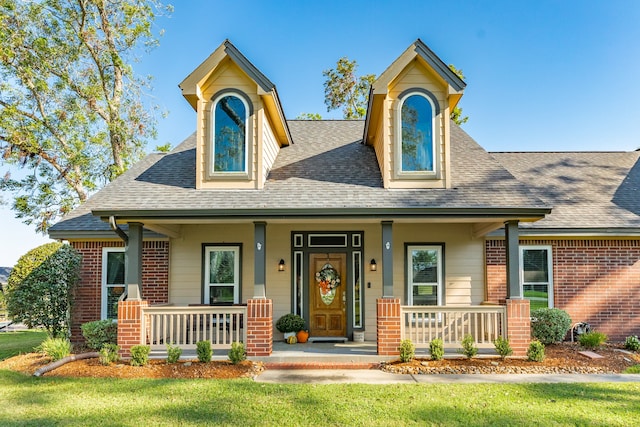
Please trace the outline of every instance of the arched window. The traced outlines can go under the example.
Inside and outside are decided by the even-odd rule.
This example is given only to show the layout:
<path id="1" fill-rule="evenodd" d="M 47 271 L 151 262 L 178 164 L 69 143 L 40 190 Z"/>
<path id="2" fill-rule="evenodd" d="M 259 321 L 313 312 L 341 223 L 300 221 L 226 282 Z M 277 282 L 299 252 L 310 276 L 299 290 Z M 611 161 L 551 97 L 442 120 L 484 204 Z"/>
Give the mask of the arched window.
<path id="1" fill-rule="evenodd" d="M 399 141 L 400 146 L 398 162 L 399 162 L 399 173 L 424 173 L 435 174 L 436 170 L 434 127 L 434 119 L 437 114 L 437 106 L 429 95 L 422 92 L 412 91 L 401 99 L 399 117 L 400 136 Z"/>
<path id="2" fill-rule="evenodd" d="M 247 126 L 249 114 L 249 107 L 244 98 L 233 92 L 227 92 L 217 97 L 214 101 L 212 112 L 212 122 L 213 136 L 211 165 L 213 173 L 235 172 L 246 173 L 248 160 L 248 137 Z"/>

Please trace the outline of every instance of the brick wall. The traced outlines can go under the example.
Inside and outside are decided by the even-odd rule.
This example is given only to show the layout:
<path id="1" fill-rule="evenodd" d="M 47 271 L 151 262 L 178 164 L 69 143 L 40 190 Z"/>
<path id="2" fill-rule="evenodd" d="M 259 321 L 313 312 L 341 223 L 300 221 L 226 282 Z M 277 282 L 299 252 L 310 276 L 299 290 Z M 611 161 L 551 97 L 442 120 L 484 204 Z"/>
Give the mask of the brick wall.
<path id="1" fill-rule="evenodd" d="M 399 347 L 401 340 L 401 326 L 400 299 L 394 298 L 377 299 L 377 355 L 399 355 Z"/>
<path id="2" fill-rule="evenodd" d="M 91 242 L 72 242 L 71 244 L 82 256 L 82 264 L 80 280 L 76 295 L 72 321 L 72 341 L 83 341 L 80 325 L 87 322 L 100 319 L 101 311 L 102 251 L 104 247 L 123 247 L 123 241 L 93 241 Z M 168 303 L 169 241 L 145 241 L 143 246 L 142 299 L 151 304 Z"/>
<path id="3" fill-rule="evenodd" d="M 533 245 L 546 245 L 552 247 L 553 265 L 554 306 L 567 311 L 574 322 L 589 322 L 593 328 L 608 335 L 610 340 L 619 341 L 630 335 L 640 335 L 640 240 L 609 240 L 594 239 L 590 240 L 523 240 L 520 244 Z M 487 298 L 489 302 L 504 303 L 506 295 L 505 256 L 504 240 L 491 240 L 486 242 L 487 282 Z"/>

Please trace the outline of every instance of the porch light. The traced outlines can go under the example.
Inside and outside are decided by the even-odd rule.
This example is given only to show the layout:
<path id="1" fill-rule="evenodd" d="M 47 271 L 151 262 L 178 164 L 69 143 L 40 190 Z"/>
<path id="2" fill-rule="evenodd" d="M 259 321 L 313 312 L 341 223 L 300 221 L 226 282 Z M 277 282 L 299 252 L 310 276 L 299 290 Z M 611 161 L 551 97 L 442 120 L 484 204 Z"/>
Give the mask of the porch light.
<path id="1" fill-rule="evenodd" d="M 278 267 L 278 271 L 280 271 L 281 272 L 285 270 L 285 263 L 284 259 L 281 259 L 279 262 Z"/>
<path id="2" fill-rule="evenodd" d="M 370 271 L 377 271 L 377 264 L 375 260 L 376 259 L 371 259 L 370 264 Z"/>

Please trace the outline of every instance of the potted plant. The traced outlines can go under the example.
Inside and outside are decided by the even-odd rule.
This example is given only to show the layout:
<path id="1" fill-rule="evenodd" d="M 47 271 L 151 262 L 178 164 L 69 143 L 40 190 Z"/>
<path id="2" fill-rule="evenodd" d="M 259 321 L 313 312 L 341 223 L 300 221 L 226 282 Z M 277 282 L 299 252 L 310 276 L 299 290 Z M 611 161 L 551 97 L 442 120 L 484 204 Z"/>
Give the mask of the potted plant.
<path id="1" fill-rule="evenodd" d="M 297 332 L 305 328 L 305 320 L 301 316 L 291 313 L 289 313 L 281 317 L 276 323 L 276 327 L 280 332 L 284 333 L 285 340 L 290 336 L 295 336 Z"/>

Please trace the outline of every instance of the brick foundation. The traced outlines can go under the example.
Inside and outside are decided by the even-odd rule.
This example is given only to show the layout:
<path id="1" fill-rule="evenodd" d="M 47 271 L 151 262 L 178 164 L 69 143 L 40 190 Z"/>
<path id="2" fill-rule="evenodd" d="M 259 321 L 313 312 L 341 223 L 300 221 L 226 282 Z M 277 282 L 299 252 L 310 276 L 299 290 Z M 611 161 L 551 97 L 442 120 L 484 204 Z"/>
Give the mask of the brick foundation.
<path id="1" fill-rule="evenodd" d="M 378 355 L 382 355 L 395 356 L 399 355 L 399 348 L 401 340 L 401 326 L 400 299 L 384 298 L 386 299 L 377 299 L 377 349 Z"/>
<path id="2" fill-rule="evenodd" d="M 246 350 L 248 356 L 271 356 L 273 349 L 273 307 L 272 300 L 266 299 L 249 299 L 247 302 L 247 337 Z"/>
<path id="3" fill-rule="evenodd" d="M 513 350 L 513 356 L 526 356 L 528 347 L 531 340 L 530 317 L 530 301 L 525 299 L 515 300 L 517 299 L 506 299 L 507 315 L 507 337 Z"/>
<path id="4" fill-rule="evenodd" d="M 118 344 L 120 347 L 120 358 L 129 358 L 131 354 L 130 350 L 133 345 L 139 345 L 141 341 L 142 319 L 141 311 L 143 307 L 148 307 L 148 301 L 127 301 L 121 301 L 118 305 Z"/>

